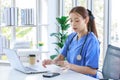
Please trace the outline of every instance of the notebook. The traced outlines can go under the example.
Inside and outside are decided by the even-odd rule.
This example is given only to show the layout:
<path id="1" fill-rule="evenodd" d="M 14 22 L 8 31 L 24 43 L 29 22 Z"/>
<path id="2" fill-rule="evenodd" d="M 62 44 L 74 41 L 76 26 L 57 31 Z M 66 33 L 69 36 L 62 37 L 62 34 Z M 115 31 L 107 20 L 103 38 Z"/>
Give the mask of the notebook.
<path id="1" fill-rule="evenodd" d="M 19 58 L 19 56 L 18 56 L 16 51 L 12 49 L 3 49 L 3 51 L 7 57 L 9 61 L 11 66 L 16 70 L 20 71 L 24 73 L 30 74 L 31 73 L 44 73 L 49 71 L 41 65 L 43 64 L 41 64 L 36 70 L 35 68 L 27 67 L 23 65 Z"/>

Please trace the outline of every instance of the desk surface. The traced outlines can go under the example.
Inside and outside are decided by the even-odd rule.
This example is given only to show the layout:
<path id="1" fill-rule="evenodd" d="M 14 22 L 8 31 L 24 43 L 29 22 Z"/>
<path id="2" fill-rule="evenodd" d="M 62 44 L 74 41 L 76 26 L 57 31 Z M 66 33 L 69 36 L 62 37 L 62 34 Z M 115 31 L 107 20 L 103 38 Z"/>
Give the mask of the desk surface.
<path id="1" fill-rule="evenodd" d="M 58 67 L 58 66 L 53 65 L 49 65 L 48 68 L 52 71 L 56 72 L 60 72 L 61 74 L 61 75 L 51 78 L 46 78 L 42 77 L 42 73 L 38 74 L 25 74 L 21 72 L 15 70 L 11 67 L 8 65 L 2 65 L 4 64 L 0 65 L 0 80 L 98 80 L 96 79 L 85 75 L 69 70 L 65 71 L 61 71 Z"/>

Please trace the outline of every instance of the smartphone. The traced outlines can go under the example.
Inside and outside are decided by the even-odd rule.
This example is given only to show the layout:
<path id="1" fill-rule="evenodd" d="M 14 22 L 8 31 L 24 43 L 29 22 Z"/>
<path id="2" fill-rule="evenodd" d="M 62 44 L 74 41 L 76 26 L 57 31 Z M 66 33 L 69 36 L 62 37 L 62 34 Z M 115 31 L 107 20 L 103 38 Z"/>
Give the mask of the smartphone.
<path id="1" fill-rule="evenodd" d="M 44 73 L 43 76 L 44 77 L 50 78 L 53 77 L 60 75 L 60 73 L 52 72 L 47 72 L 49 73 Z"/>

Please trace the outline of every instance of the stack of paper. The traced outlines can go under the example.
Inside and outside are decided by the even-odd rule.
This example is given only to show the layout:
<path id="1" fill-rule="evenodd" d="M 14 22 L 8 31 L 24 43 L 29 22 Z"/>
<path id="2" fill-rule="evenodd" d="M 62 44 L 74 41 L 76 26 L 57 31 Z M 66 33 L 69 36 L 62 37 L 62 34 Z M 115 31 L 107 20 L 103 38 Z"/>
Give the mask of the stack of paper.
<path id="1" fill-rule="evenodd" d="M 15 42 L 14 43 L 14 49 L 25 49 L 30 48 L 30 42 L 28 41 L 29 42 L 25 41 L 17 41 Z"/>

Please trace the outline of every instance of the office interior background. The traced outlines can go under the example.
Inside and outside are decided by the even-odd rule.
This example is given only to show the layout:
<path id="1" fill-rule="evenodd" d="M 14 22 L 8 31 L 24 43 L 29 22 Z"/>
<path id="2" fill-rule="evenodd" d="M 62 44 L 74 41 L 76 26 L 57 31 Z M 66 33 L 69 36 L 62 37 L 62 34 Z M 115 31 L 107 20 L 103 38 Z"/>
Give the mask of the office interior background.
<path id="1" fill-rule="evenodd" d="M 120 30 L 119 32 L 120 26 L 120 17 L 120 12 L 118 8 L 120 7 L 119 3 L 120 1 L 118 0 L 0 0 L 0 35 L 5 37 L 7 41 L 8 44 L 4 47 L 13 48 L 15 48 L 15 43 L 20 42 L 21 42 L 21 44 L 25 42 L 30 42 L 30 47 L 29 45 L 28 49 L 37 49 L 38 47 L 37 45 L 39 41 L 43 42 L 44 44 L 43 48 L 42 46 L 42 51 L 48 51 L 47 55 L 48 54 L 51 55 L 56 53 L 56 51 L 54 50 L 56 47 L 57 46 L 51 43 L 58 41 L 57 40 L 55 37 L 51 37 L 50 34 L 54 32 L 58 32 L 59 30 L 57 26 L 56 25 L 56 17 L 65 16 L 69 16 L 69 14 L 68 14 L 72 7 L 77 6 L 83 6 L 86 8 L 90 9 L 93 13 L 95 17 L 96 24 L 100 43 L 100 67 L 103 63 L 103 61 L 106 53 L 107 45 L 110 44 L 120 47 Z M 4 12 L 5 14 L 5 8 L 17 8 L 18 12 L 17 18 L 17 22 L 14 23 L 16 24 L 11 25 L 7 25 L 3 22 L 5 22 Z M 22 16 L 21 10 L 24 9 L 33 9 L 31 10 L 35 13 L 32 13 L 32 24 L 22 24 L 21 21 L 22 23 L 21 14 Z M 1 57 L 5 54 L 1 52 L 0 55 L 0 59 L 2 62 L 4 58 Z M 70 29 L 69 27 L 69 33 L 73 32 L 72 31 L 71 27 Z M 21 46 L 20 49 L 22 48 Z"/>

